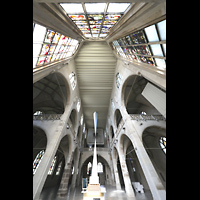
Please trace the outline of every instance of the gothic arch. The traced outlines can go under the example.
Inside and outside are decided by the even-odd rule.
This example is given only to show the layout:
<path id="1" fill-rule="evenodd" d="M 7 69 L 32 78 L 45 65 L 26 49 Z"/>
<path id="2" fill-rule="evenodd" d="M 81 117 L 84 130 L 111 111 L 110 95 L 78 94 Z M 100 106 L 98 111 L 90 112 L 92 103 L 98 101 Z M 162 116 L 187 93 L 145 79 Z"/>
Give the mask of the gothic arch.
<path id="1" fill-rule="evenodd" d="M 122 118 L 122 115 L 119 109 L 117 109 L 115 110 L 114 119 L 114 123 L 116 127 L 116 129 L 117 129 Z"/>
<path id="2" fill-rule="evenodd" d="M 45 131 L 38 127 L 34 126 L 33 127 L 33 160 L 34 160 L 36 156 L 41 150 L 45 150 L 47 146 L 47 136 L 45 132 Z"/>
<path id="3" fill-rule="evenodd" d="M 37 112 L 35 111 L 39 111 L 45 114 L 63 114 L 65 110 L 65 106 L 69 103 L 70 99 L 70 92 L 68 83 L 64 76 L 60 73 L 55 72 L 57 73 L 52 73 L 36 82 L 33 85 L 33 113 Z"/>
<path id="4" fill-rule="evenodd" d="M 165 153 L 162 149 L 161 145 L 160 144 L 160 138 L 162 137 L 166 137 L 166 129 L 158 126 L 150 126 L 145 129 L 142 134 L 142 141 L 147 153 L 148 153 L 149 157 L 151 160 L 154 166 L 159 177 L 162 182 L 163 186 L 166 187 L 166 157 Z"/>

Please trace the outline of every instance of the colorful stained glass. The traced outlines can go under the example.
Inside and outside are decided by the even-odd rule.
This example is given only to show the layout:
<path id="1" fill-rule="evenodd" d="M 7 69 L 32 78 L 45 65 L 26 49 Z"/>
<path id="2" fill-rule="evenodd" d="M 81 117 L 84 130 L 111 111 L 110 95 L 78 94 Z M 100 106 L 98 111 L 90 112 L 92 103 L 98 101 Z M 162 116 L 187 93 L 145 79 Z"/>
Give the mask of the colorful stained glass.
<path id="1" fill-rule="evenodd" d="M 136 53 L 144 55 L 151 55 L 149 48 L 147 45 L 142 45 L 140 46 L 134 46 L 134 48 L 136 51 Z"/>
<path id="2" fill-rule="evenodd" d="M 61 34 L 60 34 L 56 32 L 56 33 L 53 39 L 52 43 L 57 44 L 60 38 Z"/>
<path id="3" fill-rule="evenodd" d="M 66 57 L 63 55 L 69 51 L 71 43 L 73 46 L 73 52 L 69 54 L 71 55 L 69 56 L 73 55 L 79 44 L 80 43 L 76 40 L 72 39 L 69 37 L 62 35 L 59 33 L 45 28 L 41 28 L 42 26 L 37 26 L 37 24 L 35 25 L 37 33 L 36 35 L 36 31 L 33 40 L 33 68 L 37 67 L 35 66 L 40 66 Z M 39 36 L 39 33 L 43 34 L 43 41 L 41 36 Z M 44 30 L 46 31 L 44 34 Z M 37 30 L 38 28 L 39 27 L 39 30 Z"/>
<path id="4" fill-rule="evenodd" d="M 50 48 L 48 54 L 52 54 L 54 51 L 56 47 L 56 45 L 50 45 Z"/>
<path id="5" fill-rule="evenodd" d="M 102 20 L 103 16 L 104 15 L 88 15 L 88 20 L 96 20 L 94 21 Z"/>
<path id="6" fill-rule="evenodd" d="M 54 169 L 57 156 L 55 156 L 51 164 L 50 168 L 48 172 L 48 175 L 52 175 Z"/>
<path id="7" fill-rule="evenodd" d="M 146 37 L 145 36 L 142 30 L 140 31 L 135 32 L 131 34 L 130 35 L 130 36 L 132 40 L 133 44 L 138 44 L 147 43 Z"/>
<path id="8" fill-rule="evenodd" d="M 33 174 L 35 174 L 38 167 L 42 159 L 44 154 L 44 150 L 41 150 L 37 155 L 34 161 L 33 162 Z"/>
<path id="9" fill-rule="evenodd" d="M 87 25 L 87 21 L 74 21 L 75 24 L 80 25 L 78 24 L 83 24 Z"/>
<path id="10" fill-rule="evenodd" d="M 85 15 L 69 15 L 69 16 L 71 19 L 76 21 L 77 20 L 86 20 Z"/>
<path id="11" fill-rule="evenodd" d="M 47 31 L 44 42 L 49 43 L 51 43 L 55 34 L 55 32 L 51 30 L 47 30 Z"/>
<path id="12" fill-rule="evenodd" d="M 105 20 L 119 20 L 119 18 L 123 15 L 106 15 L 105 18 Z"/>
<path id="13" fill-rule="evenodd" d="M 109 25 L 113 25 L 118 21 L 110 20 L 105 20 L 103 24 Z"/>
<path id="14" fill-rule="evenodd" d="M 43 44 L 42 51 L 41 50 L 41 55 L 47 55 L 49 49 L 51 45 L 47 44 Z"/>
<path id="15" fill-rule="evenodd" d="M 46 56 L 40 56 L 37 63 L 37 67 L 39 65 L 42 65 L 44 63 Z"/>
<path id="16" fill-rule="evenodd" d="M 101 26 L 99 25 L 90 25 L 90 27 L 92 31 L 95 30 L 99 30 Z"/>
<path id="17" fill-rule="evenodd" d="M 52 55 L 47 55 L 46 57 L 45 64 L 49 63 L 51 59 Z"/>

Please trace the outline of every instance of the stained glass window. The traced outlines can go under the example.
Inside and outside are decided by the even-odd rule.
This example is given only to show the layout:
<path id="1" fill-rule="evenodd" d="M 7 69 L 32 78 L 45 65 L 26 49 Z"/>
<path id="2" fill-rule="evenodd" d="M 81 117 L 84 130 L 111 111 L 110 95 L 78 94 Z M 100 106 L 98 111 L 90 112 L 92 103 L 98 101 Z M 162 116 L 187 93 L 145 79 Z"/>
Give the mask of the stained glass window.
<path id="1" fill-rule="evenodd" d="M 92 37 L 98 37 L 105 38 L 112 28 L 123 15 L 125 11 L 126 11 L 130 4 L 131 3 L 108 3 L 107 12 L 106 9 L 106 3 L 84 3 L 83 5 L 80 3 L 60 3 L 61 6 L 67 14 L 82 32 L 84 36 L 89 38 Z M 94 31 L 94 28 L 90 25 L 96 25 L 96 29 Z M 105 20 L 102 22 L 103 18 Z"/>
<path id="2" fill-rule="evenodd" d="M 48 170 L 48 175 L 52 175 L 53 173 L 53 172 L 55 165 L 57 156 L 55 156 L 51 164 L 49 171 Z"/>
<path id="3" fill-rule="evenodd" d="M 80 43 L 76 40 L 49 29 L 47 29 L 44 27 L 37 24 L 35 24 L 33 34 L 33 68 L 37 68 L 49 63 L 59 60 L 64 59 L 73 55 L 78 47 Z"/>
<path id="4" fill-rule="evenodd" d="M 164 153 L 166 154 L 166 137 L 160 137 L 160 145 Z"/>
<path id="5" fill-rule="evenodd" d="M 145 63 L 158 68 L 158 69 L 165 70 L 166 68 L 166 20 L 157 23 L 138 31 L 129 34 L 112 42 L 111 44 L 114 50 L 116 50 L 117 54 L 131 61 L 136 61 L 141 63 Z"/>
<path id="6" fill-rule="evenodd" d="M 37 155 L 33 163 L 33 176 L 35 174 L 38 167 L 42 159 L 44 154 L 44 150 L 41 150 Z"/>

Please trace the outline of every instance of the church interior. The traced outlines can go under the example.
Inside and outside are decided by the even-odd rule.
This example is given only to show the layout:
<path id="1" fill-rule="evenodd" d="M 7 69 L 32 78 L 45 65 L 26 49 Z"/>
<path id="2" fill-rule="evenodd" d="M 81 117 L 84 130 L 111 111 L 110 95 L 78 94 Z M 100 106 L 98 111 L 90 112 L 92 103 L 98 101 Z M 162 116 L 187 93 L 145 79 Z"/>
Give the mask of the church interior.
<path id="1" fill-rule="evenodd" d="M 166 194 L 166 0 L 108 0 L 104 1 L 92 0 L 33 0 L 33 200 L 148 200 L 166 200 Z M 97 193 L 95 188 L 102 192 Z"/>

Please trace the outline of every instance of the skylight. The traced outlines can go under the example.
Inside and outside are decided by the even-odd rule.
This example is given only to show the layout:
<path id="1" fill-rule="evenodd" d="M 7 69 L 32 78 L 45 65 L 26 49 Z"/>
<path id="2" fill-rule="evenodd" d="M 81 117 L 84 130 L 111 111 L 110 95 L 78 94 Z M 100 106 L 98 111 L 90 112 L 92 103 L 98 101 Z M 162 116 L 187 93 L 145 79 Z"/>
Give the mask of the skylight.
<path id="1" fill-rule="evenodd" d="M 74 13 L 78 14 L 82 14 L 80 13 L 84 14 L 84 12 L 81 4 L 79 3 L 70 3 L 66 4 L 64 3 L 59 4 L 61 5 L 68 14 L 76 14 Z"/>
<path id="2" fill-rule="evenodd" d="M 108 7 L 107 13 L 108 12 L 109 13 L 124 13 L 127 8 L 130 4 L 131 3 L 110 3 Z"/>
<path id="3" fill-rule="evenodd" d="M 105 10 L 106 3 L 85 3 L 85 5 L 87 13 L 94 13 L 92 14 L 99 13 L 104 13 L 104 8 Z"/>
<path id="4" fill-rule="evenodd" d="M 61 6 L 67 14 L 82 32 L 86 38 L 104 38 L 107 36 L 111 29 L 123 15 L 125 11 L 126 11 L 130 4 L 131 3 L 82 3 L 84 4 L 78 3 L 60 3 Z"/>

